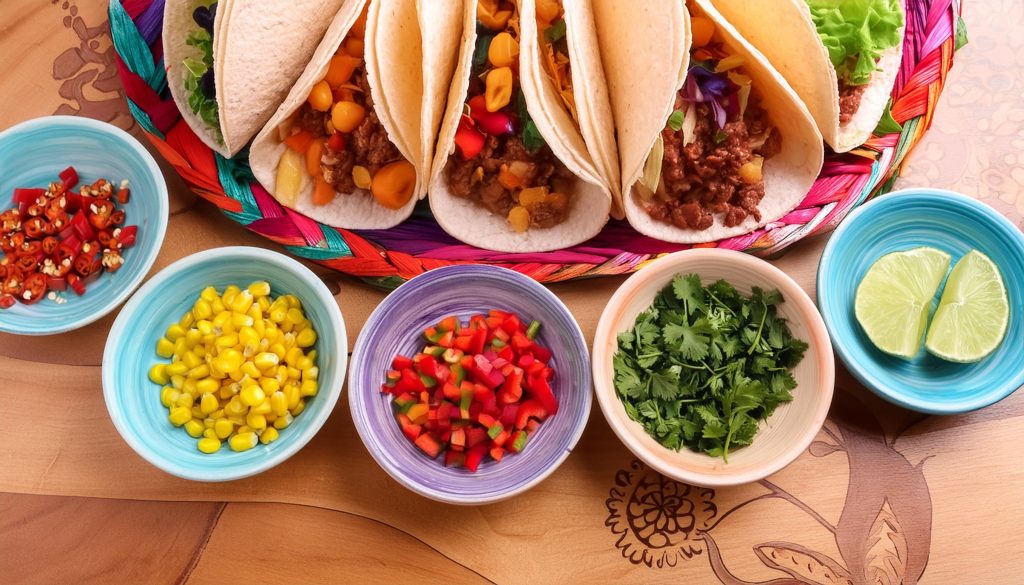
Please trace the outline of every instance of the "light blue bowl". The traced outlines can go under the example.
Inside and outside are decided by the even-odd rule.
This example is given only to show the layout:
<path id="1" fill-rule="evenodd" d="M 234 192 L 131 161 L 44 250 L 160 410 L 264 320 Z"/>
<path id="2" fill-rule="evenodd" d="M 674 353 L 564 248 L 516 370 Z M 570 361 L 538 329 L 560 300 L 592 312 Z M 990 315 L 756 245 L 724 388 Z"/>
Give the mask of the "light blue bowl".
<path id="1" fill-rule="evenodd" d="M 125 263 L 116 273 L 103 274 L 89 285 L 81 298 L 68 289 L 60 295 L 68 302 L 61 304 L 46 298 L 30 307 L 17 302 L 12 308 L 0 311 L 0 331 L 29 335 L 48 335 L 74 330 L 100 319 L 121 304 L 142 281 L 154 263 L 164 238 L 168 217 L 168 195 L 163 175 L 153 158 L 138 141 L 125 132 L 109 124 L 82 117 L 52 116 L 27 121 L 0 132 L 0 209 L 11 208 L 13 188 L 45 188 L 49 183 L 58 181 L 58 173 L 70 165 L 79 172 L 80 184 L 88 184 L 105 177 L 118 185 L 123 178 L 130 182 L 131 200 L 124 206 L 127 216 L 126 224 L 139 226 L 137 244 L 124 252 Z"/>
<path id="2" fill-rule="evenodd" d="M 272 468 L 300 450 L 320 429 L 332 411 L 342 391 L 347 361 L 347 337 L 341 312 L 326 285 L 312 272 L 297 261 L 276 252 L 250 247 L 228 247 L 204 251 L 179 260 L 154 276 L 127 302 L 111 329 L 104 352 L 102 375 L 104 398 L 113 423 L 127 443 L 142 457 L 160 469 L 179 477 L 201 481 L 225 481 L 251 476 Z M 267 280 L 271 285 L 273 295 L 294 294 L 302 301 L 307 318 L 314 324 L 318 337 L 319 394 L 307 401 L 306 407 L 276 441 L 244 452 L 232 452 L 226 442 L 216 454 L 204 454 L 197 450 L 197 441 L 168 421 L 168 411 L 160 402 L 161 387 L 148 379 L 148 369 L 156 362 L 168 362 L 155 355 L 155 344 L 169 325 L 177 321 L 194 303 L 202 289 L 211 284 L 221 292 L 230 283 L 243 287 L 257 280 Z"/>
<path id="3" fill-rule="evenodd" d="M 833 234 L 822 255 L 817 278 L 818 302 L 835 349 L 848 368 L 862 383 L 882 397 L 905 408 L 933 414 L 961 413 L 985 407 L 1006 397 L 1024 384 L 1024 238 L 1021 231 L 995 210 L 964 195 L 936 189 L 912 189 L 892 193 L 868 203 L 852 213 Z M 958 364 L 945 361 L 922 350 L 913 360 L 907 361 L 885 354 L 874 347 L 854 317 L 854 301 L 856 288 L 870 266 L 882 255 L 919 246 L 932 246 L 952 255 L 951 265 L 971 249 L 977 249 L 991 258 L 1001 271 L 1010 302 L 1010 320 L 1006 337 L 995 352 L 977 364 Z"/>

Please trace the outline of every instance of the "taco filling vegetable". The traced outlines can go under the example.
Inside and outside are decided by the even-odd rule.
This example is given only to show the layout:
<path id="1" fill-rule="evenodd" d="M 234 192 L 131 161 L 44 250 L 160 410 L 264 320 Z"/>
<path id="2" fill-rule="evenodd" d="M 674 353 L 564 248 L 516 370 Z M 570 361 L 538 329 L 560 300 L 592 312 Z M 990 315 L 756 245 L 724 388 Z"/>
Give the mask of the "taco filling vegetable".
<path id="1" fill-rule="evenodd" d="M 714 23 L 706 17 L 694 16 L 691 21 L 693 40 L 689 70 L 683 86 L 676 94 L 674 109 L 648 157 L 643 176 L 635 189 L 644 209 L 654 219 L 683 229 L 706 230 L 714 224 L 716 214 L 726 227 L 735 227 L 751 216 L 760 221 L 759 204 L 766 192 L 761 168 L 765 161 L 780 152 L 782 139 L 759 102 L 750 77 L 744 74 L 744 57 L 734 54 L 717 38 Z"/>
<path id="2" fill-rule="evenodd" d="M 197 0 L 191 17 L 199 28 L 193 30 L 187 35 L 186 43 L 195 49 L 194 54 L 183 59 L 183 64 L 188 73 L 184 82 L 189 106 L 213 131 L 218 142 L 223 140 L 220 130 L 215 84 L 213 60 L 213 38 L 214 24 L 217 8 L 217 1 Z"/>
<path id="3" fill-rule="evenodd" d="M 416 186 L 416 171 L 414 165 L 405 159 L 389 138 L 376 113 L 366 76 L 363 36 L 365 32 L 367 14 L 365 8 L 332 58 L 326 76 L 312 87 L 308 98 L 290 119 L 279 130 L 287 148 L 280 158 L 275 195 L 285 201 L 294 201 L 301 187 L 303 173 L 308 173 L 314 184 L 312 203 L 326 206 L 339 192 L 348 196 L 364 196 L 369 192 L 380 205 L 389 209 L 398 209 L 404 206 L 412 196 Z"/>
<path id="4" fill-rule="evenodd" d="M 574 98 L 570 63 L 566 41 L 566 25 L 562 0 L 537 0 L 536 7 L 536 18 L 542 52 L 542 58 L 545 70 L 557 88 L 560 97 L 566 109 L 570 114 L 578 127 L 579 120 Z"/>
<path id="5" fill-rule="evenodd" d="M 455 137 L 457 153 L 450 158 L 445 169 L 449 189 L 454 195 L 468 199 L 496 214 L 506 216 L 513 231 L 521 233 L 533 228 L 550 228 L 563 222 L 567 217 L 572 203 L 569 188 L 574 177 L 556 157 L 545 143 L 529 114 L 519 82 L 519 17 L 514 3 L 495 0 L 480 0 L 477 9 L 478 31 L 467 98 Z"/>
<path id="6" fill-rule="evenodd" d="M 828 51 L 830 59 L 837 72 L 841 126 L 849 123 L 860 106 L 861 99 L 877 67 L 877 63 L 883 52 L 901 43 L 900 31 L 904 23 L 904 14 L 899 0 L 807 0 L 811 15 L 819 36 Z"/>

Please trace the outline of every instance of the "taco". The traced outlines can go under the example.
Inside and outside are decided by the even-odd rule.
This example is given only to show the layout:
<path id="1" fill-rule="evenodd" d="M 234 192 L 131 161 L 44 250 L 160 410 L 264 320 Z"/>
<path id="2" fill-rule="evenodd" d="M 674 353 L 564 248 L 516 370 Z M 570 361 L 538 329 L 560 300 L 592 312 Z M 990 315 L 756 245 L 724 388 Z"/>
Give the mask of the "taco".
<path id="1" fill-rule="evenodd" d="M 597 234 L 608 220 L 612 198 L 603 178 L 580 162 L 590 158 L 581 141 L 575 145 L 565 138 L 564 129 L 554 127 L 541 113 L 541 99 L 520 77 L 527 70 L 522 19 L 516 3 L 496 0 L 467 0 L 464 6 L 462 45 L 444 116 L 431 175 L 429 201 L 436 220 L 450 234 L 465 242 L 482 248 L 511 252 L 539 252 L 563 248 L 583 242 Z"/>
<path id="2" fill-rule="evenodd" d="M 202 141 L 225 157 L 233 156 L 260 130 L 284 98 L 323 36 L 329 22 L 322 14 L 334 15 L 344 0 L 296 0 L 287 4 L 246 0 L 167 0 L 164 9 L 163 47 L 169 88 L 183 118 Z"/>
<path id="3" fill-rule="evenodd" d="M 627 0 L 594 0 L 593 7 L 619 140 L 626 217 L 641 234 L 676 243 L 699 243 L 741 235 L 782 217 L 804 198 L 821 168 L 824 156 L 821 138 L 805 106 L 771 67 L 706 0 L 670 0 L 646 2 L 641 6 Z"/>
<path id="4" fill-rule="evenodd" d="M 883 116 L 901 64 L 905 22 L 904 10 L 900 0 L 712 0 L 716 7 L 748 40 L 764 54 L 806 103 L 826 141 L 837 152 L 845 152 L 865 143 Z"/>
<path id="5" fill-rule="evenodd" d="M 447 3 L 427 3 L 419 13 L 415 0 L 350 1 L 340 10 L 306 69 L 277 113 L 253 142 L 249 160 L 255 176 L 279 202 L 321 222 L 348 229 L 381 229 L 395 226 L 410 215 L 417 200 L 424 195 L 432 148 L 426 147 L 425 137 L 435 135 L 443 108 L 444 91 L 435 79 L 448 79 L 454 66 L 456 42 L 451 42 L 450 56 L 433 44 L 425 54 L 420 35 L 419 19 L 426 18 L 441 28 L 456 29 L 462 10 Z"/>

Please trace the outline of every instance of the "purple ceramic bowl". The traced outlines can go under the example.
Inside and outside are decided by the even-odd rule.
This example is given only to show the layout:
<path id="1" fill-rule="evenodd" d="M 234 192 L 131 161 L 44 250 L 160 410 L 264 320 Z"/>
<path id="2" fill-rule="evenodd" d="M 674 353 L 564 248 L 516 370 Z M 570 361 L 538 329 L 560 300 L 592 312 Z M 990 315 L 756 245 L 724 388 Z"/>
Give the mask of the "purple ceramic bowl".
<path id="1" fill-rule="evenodd" d="M 584 429 L 592 403 L 590 358 L 582 332 L 569 311 L 553 293 L 530 278 L 513 271 L 492 266 L 462 265 L 432 270 L 404 284 L 386 298 L 369 317 L 356 342 L 350 364 L 349 391 L 350 408 L 357 431 L 372 456 L 384 470 L 405 487 L 431 499 L 454 504 L 475 505 L 499 501 L 528 490 L 552 473 L 573 449 Z M 392 411 L 391 397 L 379 391 L 393 357 L 398 354 L 412 356 L 422 348 L 422 331 L 449 315 L 457 315 L 464 323 L 472 315 L 492 309 L 512 311 L 526 322 L 537 320 L 543 323 L 537 340 L 552 351 L 551 365 L 556 373 L 551 385 L 559 402 L 558 413 L 543 423 L 522 453 L 506 456 L 500 463 L 488 459 L 475 474 L 460 468 L 445 468 L 442 457 L 432 460 L 404 437 Z"/>

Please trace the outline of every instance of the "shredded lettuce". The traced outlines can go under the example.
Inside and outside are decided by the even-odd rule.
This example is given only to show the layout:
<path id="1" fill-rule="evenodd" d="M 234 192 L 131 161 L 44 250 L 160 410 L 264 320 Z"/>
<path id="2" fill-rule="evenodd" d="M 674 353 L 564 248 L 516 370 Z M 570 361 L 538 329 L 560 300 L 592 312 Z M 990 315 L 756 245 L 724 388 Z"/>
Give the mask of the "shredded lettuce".
<path id="1" fill-rule="evenodd" d="M 807 0 L 818 33 L 827 50 L 840 78 L 851 85 L 867 84 L 876 68 L 876 61 L 884 51 L 897 45 L 900 41 L 899 29 L 904 25 L 904 14 L 899 0 Z"/>
<path id="2" fill-rule="evenodd" d="M 201 79 L 213 66 L 213 57 L 212 36 L 205 30 L 200 28 L 191 31 L 186 38 L 186 43 L 197 50 L 197 55 L 187 57 L 182 61 L 188 73 L 184 81 L 185 88 L 188 95 L 188 103 L 193 112 L 199 116 L 213 131 L 217 140 L 221 141 L 218 112 L 218 105 L 214 96 L 207 96 L 201 85 Z"/>

